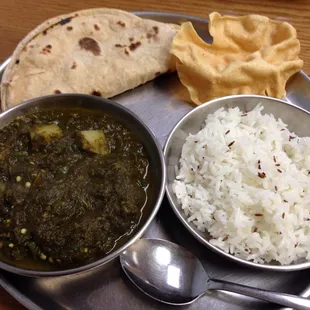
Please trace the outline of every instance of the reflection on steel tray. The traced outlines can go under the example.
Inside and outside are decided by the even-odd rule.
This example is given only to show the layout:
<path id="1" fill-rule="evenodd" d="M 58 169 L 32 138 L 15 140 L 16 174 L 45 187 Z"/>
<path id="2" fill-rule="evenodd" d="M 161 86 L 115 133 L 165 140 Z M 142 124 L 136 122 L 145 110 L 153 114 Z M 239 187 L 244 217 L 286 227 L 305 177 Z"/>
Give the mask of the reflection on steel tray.
<path id="1" fill-rule="evenodd" d="M 145 296 L 139 291 L 125 278 L 121 272 L 118 260 L 116 260 L 106 269 L 98 268 L 92 271 L 77 275 L 53 278 L 27 278 L 0 271 L 0 284 L 18 300 L 27 307 L 34 310 L 45 309 L 83 309 L 87 310 L 100 309 L 144 309 L 171 309 L 171 306 L 163 305 L 156 302 Z M 188 233 L 175 216 L 169 206 L 168 201 L 164 200 L 160 211 L 146 233 L 144 237 L 163 238 L 180 244 L 190 249 L 195 255 L 201 259 L 210 276 L 251 286 L 306 296 L 310 295 L 310 270 L 287 273 L 261 271 L 242 267 L 215 254 L 201 245 Z M 112 100 L 125 105 L 140 116 L 153 131 L 163 146 L 170 131 L 180 118 L 193 107 L 184 101 L 182 88 L 176 74 L 169 74 L 116 97 Z M 230 293 L 218 292 L 213 292 L 206 295 L 190 306 L 183 309 L 227 309 L 231 310 L 252 309 L 280 309 L 276 306 L 260 301 Z M 293 77 L 287 87 L 287 100 L 310 111 L 310 79 L 302 72 Z M 208 30 L 208 20 L 181 15 L 164 13 L 139 12 L 139 16 L 164 22 L 177 23 L 189 20 L 193 23 L 199 35 L 207 41 L 211 40 Z M 6 62 L 0 69 L 0 77 L 7 64 Z"/>

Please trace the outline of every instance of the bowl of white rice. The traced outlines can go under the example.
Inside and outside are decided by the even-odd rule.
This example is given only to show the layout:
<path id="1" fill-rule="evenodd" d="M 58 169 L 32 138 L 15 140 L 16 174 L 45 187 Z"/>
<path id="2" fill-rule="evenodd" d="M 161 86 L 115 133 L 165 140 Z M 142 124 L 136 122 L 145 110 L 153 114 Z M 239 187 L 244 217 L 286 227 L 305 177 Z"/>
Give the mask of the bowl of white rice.
<path id="1" fill-rule="evenodd" d="M 164 148 L 164 152 L 167 168 L 167 183 L 166 190 L 168 198 L 175 213 L 190 233 L 208 248 L 238 263 L 253 267 L 282 271 L 290 271 L 310 268 L 310 116 L 308 112 L 290 103 L 280 100 L 261 96 L 247 95 L 239 95 L 215 99 L 196 108 L 183 117 L 171 132 Z"/>

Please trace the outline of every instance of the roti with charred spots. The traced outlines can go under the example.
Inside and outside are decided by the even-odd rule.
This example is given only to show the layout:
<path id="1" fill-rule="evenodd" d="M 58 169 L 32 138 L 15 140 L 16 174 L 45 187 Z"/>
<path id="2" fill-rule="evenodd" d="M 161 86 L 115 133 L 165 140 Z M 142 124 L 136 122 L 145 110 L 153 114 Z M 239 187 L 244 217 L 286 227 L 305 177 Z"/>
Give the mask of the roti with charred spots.
<path id="1" fill-rule="evenodd" d="M 7 109 L 25 100 L 40 96 L 61 93 L 85 93 L 109 98 L 140 85 L 166 72 L 175 70 L 175 63 L 169 51 L 173 39 L 180 26 L 167 24 L 141 18 L 133 14 L 120 10 L 104 8 L 97 8 L 73 13 L 56 17 L 46 21 L 40 25 L 25 37 L 17 47 L 8 66 L 5 71 L 1 88 L 2 110 Z"/>

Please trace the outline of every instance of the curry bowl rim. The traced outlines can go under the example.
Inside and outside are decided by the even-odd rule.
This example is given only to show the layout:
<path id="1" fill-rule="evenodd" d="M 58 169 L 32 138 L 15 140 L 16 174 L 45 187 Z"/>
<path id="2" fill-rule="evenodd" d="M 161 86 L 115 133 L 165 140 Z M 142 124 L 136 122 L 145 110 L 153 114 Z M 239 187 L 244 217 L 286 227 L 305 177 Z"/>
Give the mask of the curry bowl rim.
<path id="1" fill-rule="evenodd" d="M 0 269 L 2 269 L 17 274 L 30 277 L 57 276 L 72 275 L 91 270 L 98 267 L 106 264 L 117 258 L 121 253 L 139 239 L 149 226 L 155 217 L 159 209 L 165 193 L 166 169 L 162 148 L 158 140 L 152 131 L 142 119 L 136 114 L 127 108 L 120 104 L 111 100 L 95 96 L 83 94 L 73 94 L 62 94 L 43 96 L 27 100 L 7 110 L 3 111 L 0 115 L 0 125 L 5 117 L 8 117 L 12 114 L 19 113 L 13 117 L 3 125 L 5 126 L 18 116 L 40 111 L 40 107 L 45 102 L 49 100 L 67 100 L 69 101 L 74 99 L 81 100 L 87 100 L 101 104 L 97 109 L 105 111 L 108 106 L 111 110 L 116 112 L 121 110 L 124 115 L 129 116 L 130 120 L 143 127 L 146 138 L 150 140 L 157 152 L 156 156 L 161 166 L 156 168 L 161 170 L 161 179 L 157 197 L 154 197 L 154 203 L 150 207 L 150 214 L 145 220 L 140 227 L 123 245 L 102 258 L 97 259 L 91 263 L 69 269 L 63 269 L 48 271 L 28 269 L 14 266 L 1 260 L 0 261 Z M 120 120 L 126 125 L 131 123 L 124 118 Z M 92 107 L 86 109 L 92 110 L 94 108 Z M 54 108 L 48 108 L 51 110 Z"/>

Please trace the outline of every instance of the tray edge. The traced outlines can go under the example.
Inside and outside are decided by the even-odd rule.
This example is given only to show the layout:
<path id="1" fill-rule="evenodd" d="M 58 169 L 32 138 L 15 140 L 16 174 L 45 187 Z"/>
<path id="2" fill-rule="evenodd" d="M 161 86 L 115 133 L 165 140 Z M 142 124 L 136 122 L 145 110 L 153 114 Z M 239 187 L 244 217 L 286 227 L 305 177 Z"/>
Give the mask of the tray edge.
<path id="1" fill-rule="evenodd" d="M 22 305 L 28 309 L 35 310 L 45 310 L 39 306 L 35 303 L 29 298 L 20 291 L 15 288 L 15 287 L 5 280 L 1 274 L 1 269 L 0 272 L 0 285 L 15 299 Z M 188 19 L 199 22 L 208 23 L 208 19 L 206 18 L 183 14 L 169 12 L 153 11 L 132 11 L 130 12 L 141 17 L 146 19 L 150 15 L 161 17 L 173 17 L 183 19 Z M 0 65 L 0 82 L 1 84 L 1 79 L 4 71 L 11 59 L 11 56 L 7 57 Z M 298 296 L 304 297 L 308 297 L 310 294 L 310 280 L 308 287 L 303 290 Z M 302 69 L 298 72 L 310 83 L 310 77 Z M 280 308 L 283 310 L 288 310 L 292 308 Z"/>

